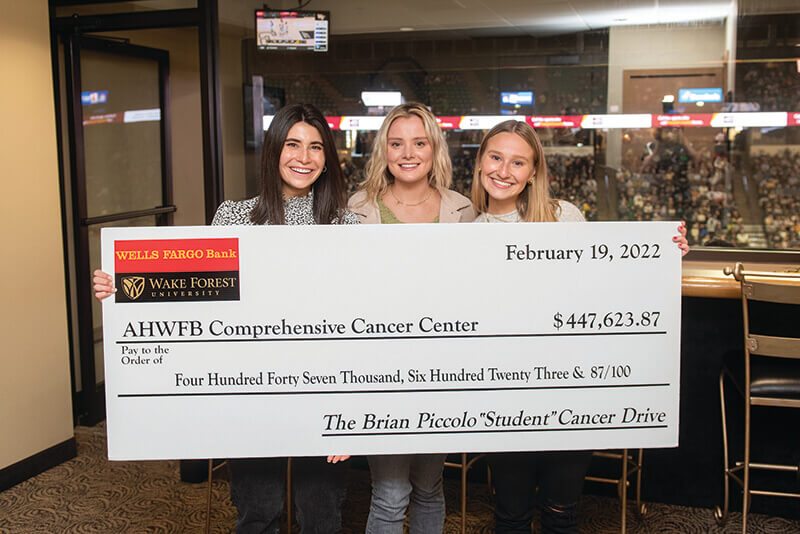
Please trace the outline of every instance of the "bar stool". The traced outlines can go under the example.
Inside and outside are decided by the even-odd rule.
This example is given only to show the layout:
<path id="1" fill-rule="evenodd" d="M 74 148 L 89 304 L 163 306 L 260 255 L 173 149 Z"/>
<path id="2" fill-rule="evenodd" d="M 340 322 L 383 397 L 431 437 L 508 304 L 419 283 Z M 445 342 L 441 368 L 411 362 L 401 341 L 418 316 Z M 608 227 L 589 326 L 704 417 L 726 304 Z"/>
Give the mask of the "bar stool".
<path id="1" fill-rule="evenodd" d="M 628 489 L 631 485 L 631 477 L 635 477 L 635 504 L 634 511 L 639 519 L 645 516 L 647 509 L 645 504 L 641 502 L 641 482 L 643 449 L 638 449 L 637 455 L 629 454 L 629 449 L 623 449 L 619 452 L 609 451 L 593 451 L 593 458 L 603 458 L 621 461 L 621 473 L 618 479 L 591 476 L 587 475 L 584 480 L 595 482 L 613 484 L 617 485 L 618 494 L 620 498 L 621 514 L 621 533 L 626 534 Z"/>
<path id="2" fill-rule="evenodd" d="M 227 459 L 222 461 L 216 465 L 214 465 L 214 459 L 208 459 L 207 489 L 206 518 L 204 533 L 206 534 L 210 534 L 211 520 L 212 487 L 213 477 L 214 472 L 222 468 L 227 463 Z"/>
<path id="3" fill-rule="evenodd" d="M 793 306 L 793 318 L 800 317 L 800 273 L 784 273 L 745 271 L 742 263 L 737 263 L 733 269 L 726 267 L 724 271 L 726 275 L 732 275 L 740 283 L 743 313 L 744 337 L 743 373 L 735 372 L 737 362 L 726 362 L 719 378 L 724 461 L 724 503 L 722 508 L 716 506 L 714 514 L 718 523 L 723 524 L 728 518 L 729 489 L 730 479 L 739 484 L 743 490 L 742 519 L 742 533 L 746 533 L 747 517 L 752 495 L 759 495 L 800 498 L 800 493 L 773 491 L 750 488 L 750 470 L 754 469 L 793 473 L 797 477 L 800 473 L 798 465 L 789 465 L 753 462 L 750 456 L 751 406 L 764 406 L 800 408 L 800 327 L 794 328 L 791 337 L 781 337 L 751 333 L 751 317 L 749 304 L 754 301 L 772 304 Z M 725 385 L 726 375 L 744 399 L 744 443 L 743 460 L 730 465 L 726 416 Z"/>
<path id="4" fill-rule="evenodd" d="M 451 462 L 445 461 L 444 466 L 446 467 L 461 468 L 461 530 L 462 534 L 466 534 L 466 514 L 467 492 L 467 473 L 477 460 L 478 460 L 485 456 L 484 454 L 478 454 L 471 457 L 471 459 L 467 453 L 461 453 L 461 462 Z M 490 471 L 487 475 L 489 478 L 488 483 L 490 489 L 491 485 Z"/>

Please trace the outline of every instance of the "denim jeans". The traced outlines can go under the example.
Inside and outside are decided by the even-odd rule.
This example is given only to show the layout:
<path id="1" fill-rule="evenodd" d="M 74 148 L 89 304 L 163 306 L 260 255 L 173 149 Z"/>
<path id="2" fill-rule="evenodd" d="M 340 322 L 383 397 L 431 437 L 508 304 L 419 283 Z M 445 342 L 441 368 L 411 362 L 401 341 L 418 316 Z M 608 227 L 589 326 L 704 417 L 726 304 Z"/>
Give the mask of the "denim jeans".
<path id="1" fill-rule="evenodd" d="M 579 502 L 585 477 L 591 458 L 591 451 L 567 451 L 563 452 L 529 452 L 488 454 L 487 459 L 490 467 L 495 494 L 495 528 L 497 533 L 521 533 L 530 534 L 536 503 L 536 490 L 538 484 L 542 523 L 541 534 L 578 534 Z"/>
<path id="2" fill-rule="evenodd" d="M 287 458 L 231 459 L 231 499 L 237 509 L 236 534 L 277 534 L 280 529 L 280 519 L 284 501 Z M 345 496 L 348 463 L 329 464 L 324 457 L 292 458 L 292 482 L 298 523 L 303 534 L 338 533 L 341 529 L 341 506 Z"/>
<path id="3" fill-rule="evenodd" d="M 407 508 L 409 513 L 410 534 L 441 534 L 443 529 L 445 509 L 442 481 L 442 472 L 446 454 L 421 454 L 419 455 L 388 455 L 368 457 L 372 481 L 372 496 L 366 530 L 366 534 L 402 534 Z"/>

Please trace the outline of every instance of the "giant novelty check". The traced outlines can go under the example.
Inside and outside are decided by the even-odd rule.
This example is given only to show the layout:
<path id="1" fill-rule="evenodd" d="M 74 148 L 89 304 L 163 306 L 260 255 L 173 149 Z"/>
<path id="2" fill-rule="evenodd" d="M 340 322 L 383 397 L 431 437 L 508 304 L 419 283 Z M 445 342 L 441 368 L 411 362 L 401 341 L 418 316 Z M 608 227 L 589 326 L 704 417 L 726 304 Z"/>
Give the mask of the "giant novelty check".
<path id="1" fill-rule="evenodd" d="M 678 445 L 680 312 L 680 252 L 672 240 L 678 223 L 443 224 L 338 226 L 115 228 L 102 230 L 102 269 L 114 275 L 118 292 L 103 303 L 108 452 L 113 460 L 187 458 L 670 447 Z"/>

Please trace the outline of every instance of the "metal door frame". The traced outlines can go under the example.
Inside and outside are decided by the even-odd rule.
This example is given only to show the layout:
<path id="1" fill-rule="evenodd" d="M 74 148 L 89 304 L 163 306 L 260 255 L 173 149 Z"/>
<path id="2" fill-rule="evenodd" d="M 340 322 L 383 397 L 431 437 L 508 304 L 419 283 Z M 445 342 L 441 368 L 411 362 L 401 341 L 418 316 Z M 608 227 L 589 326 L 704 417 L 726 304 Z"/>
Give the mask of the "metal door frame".
<path id="1" fill-rule="evenodd" d="M 77 294 L 73 296 L 78 314 L 78 325 L 74 330 L 78 337 L 81 389 L 79 395 L 73 378 L 73 391 L 78 405 L 75 412 L 81 424 L 93 425 L 105 418 L 105 395 L 103 382 L 98 383 L 95 371 L 94 336 L 90 272 L 92 268 L 89 259 L 89 226 L 145 216 L 155 216 L 157 226 L 170 225 L 176 208 L 173 202 L 169 96 L 169 56 L 168 51 L 133 45 L 122 41 L 88 37 L 75 33 L 63 35 L 69 149 L 70 185 L 72 204 L 72 226 L 75 245 L 75 285 Z M 162 194 L 161 205 L 147 209 L 117 213 L 96 217 L 88 217 L 87 206 L 85 156 L 84 146 L 80 54 L 80 50 L 90 50 L 156 61 L 158 65 L 161 150 L 161 180 Z"/>
<path id="2" fill-rule="evenodd" d="M 56 129 L 61 133 L 63 127 L 61 117 L 59 57 L 57 44 L 59 37 L 92 33 L 162 28 L 197 27 L 200 77 L 201 113 L 203 132 L 202 145 L 205 222 L 210 224 L 217 207 L 223 200 L 223 173 L 221 135 L 221 90 L 220 85 L 218 0 L 198 0 L 195 8 L 121 12 L 106 14 L 58 17 L 55 9 L 59 7 L 103 3 L 113 4 L 116 0 L 49 0 L 49 6 Z M 74 393 L 76 380 L 74 373 L 74 350 L 72 341 L 79 326 L 74 324 L 70 307 L 72 302 L 80 302 L 90 291 L 90 280 L 77 280 L 76 290 L 82 297 L 75 299 L 70 283 L 68 247 L 67 188 L 63 167 L 59 166 L 61 188 L 62 234 L 64 243 L 65 281 L 67 301 L 67 323 L 70 339 L 70 367 Z M 74 396 L 73 407 L 73 423 L 93 424 L 104 419 L 104 397 L 100 394 L 100 401 L 88 414 L 89 398 Z M 64 161 L 65 148 L 60 134 L 56 140 L 59 160 Z M 81 94 L 68 86 L 71 91 L 69 102 L 75 108 L 74 96 Z M 67 124 L 71 138 L 76 126 Z M 161 117 L 169 120 L 169 113 L 163 113 Z M 170 141 L 169 135 L 163 135 L 162 140 Z M 84 354 L 84 348 L 82 343 L 78 349 Z M 95 220 L 91 222 L 110 222 L 107 220 Z M 70 154 L 74 150 L 70 139 Z M 68 60 L 65 67 L 73 68 Z M 168 101 L 164 92 L 164 103 Z M 92 366 L 92 382 L 94 373 Z"/>

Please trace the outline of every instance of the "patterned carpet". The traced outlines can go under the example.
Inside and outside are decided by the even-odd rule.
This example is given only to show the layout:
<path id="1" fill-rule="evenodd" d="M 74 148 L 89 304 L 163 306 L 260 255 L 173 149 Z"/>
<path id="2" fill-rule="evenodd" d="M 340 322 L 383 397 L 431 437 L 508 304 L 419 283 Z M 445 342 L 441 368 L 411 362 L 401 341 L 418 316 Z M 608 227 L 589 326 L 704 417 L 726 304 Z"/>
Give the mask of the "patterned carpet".
<path id="1" fill-rule="evenodd" d="M 78 457 L 14 487 L 0 494 L 0 534 L 57 533 L 166 533 L 204 532 L 206 484 L 190 484 L 179 482 L 178 462 L 107 462 L 104 426 L 77 428 Z M 671 534 L 740 532 L 740 515 L 734 513 L 724 529 L 715 524 L 711 510 L 647 503 L 647 515 L 640 520 L 629 514 L 628 533 L 638 534 L 655 532 Z M 619 503 L 616 499 L 587 495 L 582 499 L 581 533 L 618 533 L 620 528 Z M 352 468 L 347 499 L 344 506 L 345 533 L 363 532 L 369 500 L 368 472 Z M 492 533 L 491 505 L 485 484 L 476 483 L 469 486 L 467 533 Z M 213 483 L 212 533 L 231 533 L 235 518 L 235 510 L 229 500 L 227 482 L 221 477 Z M 756 534 L 800 533 L 800 522 L 754 514 L 750 519 L 748 532 Z M 459 480 L 446 479 L 447 515 L 445 533 L 460 533 L 459 498 Z"/>

